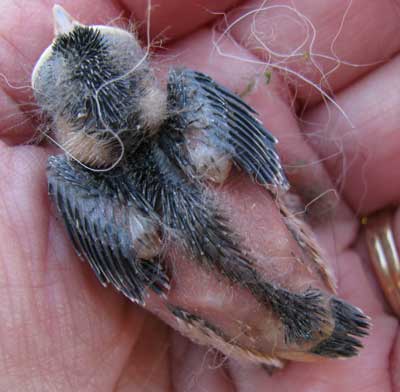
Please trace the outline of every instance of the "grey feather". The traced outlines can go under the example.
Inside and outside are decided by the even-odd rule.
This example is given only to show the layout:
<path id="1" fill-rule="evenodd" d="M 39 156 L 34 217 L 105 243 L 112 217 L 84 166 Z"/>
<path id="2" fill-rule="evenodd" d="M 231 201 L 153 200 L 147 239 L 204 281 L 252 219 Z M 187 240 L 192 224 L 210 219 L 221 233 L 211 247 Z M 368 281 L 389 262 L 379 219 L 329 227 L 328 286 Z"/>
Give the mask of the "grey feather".
<path id="1" fill-rule="evenodd" d="M 205 131 L 210 140 L 210 144 L 219 148 L 224 152 L 232 156 L 235 162 L 261 184 L 268 185 L 287 190 L 289 185 L 275 147 L 277 140 L 255 117 L 256 112 L 239 97 L 214 81 L 206 75 L 189 69 L 173 69 L 169 74 L 168 91 L 169 109 L 172 114 L 170 120 L 173 128 L 179 129 L 184 133 L 189 127 L 201 129 Z"/>
<path id="2" fill-rule="evenodd" d="M 125 182 L 121 173 L 116 173 L 112 176 L 97 175 L 85 170 L 61 156 L 49 158 L 48 169 L 48 176 L 49 192 L 64 220 L 67 229 L 77 251 L 86 258 L 100 281 L 105 285 L 109 283 L 133 301 L 144 304 L 144 289 L 149 287 L 159 294 L 169 289 L 169 280 L 159 260 L 142 260 L 137 257 L 130 234 L 129 221 L 129 213 L 142 214 L 147 219 L 152 219 L 156 225 L 158 220 L 156 215 L 140 194 L 136 192 L 132 185 Z"/>

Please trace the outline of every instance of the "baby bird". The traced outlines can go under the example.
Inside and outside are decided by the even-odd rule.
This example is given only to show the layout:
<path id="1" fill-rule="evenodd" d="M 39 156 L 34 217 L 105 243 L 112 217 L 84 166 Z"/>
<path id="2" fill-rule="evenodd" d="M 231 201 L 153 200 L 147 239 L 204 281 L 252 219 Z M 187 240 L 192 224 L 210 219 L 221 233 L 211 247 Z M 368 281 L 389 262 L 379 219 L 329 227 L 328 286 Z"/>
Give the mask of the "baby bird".
<path id="1" fill-rule="evenodd" d="M 166 308 L 190 329 L 195 329 L 198 340 L 256 362 L 280 367 L 282 359 L 308 360 L 323 357 L 349 357 L 357 354 L 362 345 L 358 338 L 366 335 L 369 326 L 367 317 L 358 309 L 330 293 L 311 287 L 301 292 L 294 292 L 264 278 L 249 255 L 240 244 L 240 240 L 206 186 L 210 182 L 221 184 L 226 180 L 233 165 L 239 167 L 276 197 L 288 190 L 289 186 L 275 147 L 277 141 L 255 117 L 256 112 L 240 98 L 202 73 L 184 68 L 174 68 L 170 71 L 166 89 L 161 88 L 135 35 L 115 27 L 81 25 L 59 6 L 54 6 L 55 39 L 39 58 L 32 75 L 32 85 L 37 102 L 49 119 L 57 143 L 66 154 L 49 157 L 48 180 L 49 192 L 58 209 L 77 252 L 87 260 L 100 281 L 106 286 L 109 282 L 131 300 L 144 305 L 147 288 L 167 298 L 170 279 L 162 257 L 163 249 L 168 242 L 177 241 L 200 266 L 249 292 L 267 311 L 277 330 L 274 343 L 268 351 L 242 343 L 235 343 L 225 331 L 199 315 L 168 302 Z M 293 219 L 286 225 L 329 288 L 332 284 L 328 270 L 321 261 L 317 246 L 301 223 Z M 289 213 L 284 204 L 280 203 L 281 213 L 288 218 Z"/>

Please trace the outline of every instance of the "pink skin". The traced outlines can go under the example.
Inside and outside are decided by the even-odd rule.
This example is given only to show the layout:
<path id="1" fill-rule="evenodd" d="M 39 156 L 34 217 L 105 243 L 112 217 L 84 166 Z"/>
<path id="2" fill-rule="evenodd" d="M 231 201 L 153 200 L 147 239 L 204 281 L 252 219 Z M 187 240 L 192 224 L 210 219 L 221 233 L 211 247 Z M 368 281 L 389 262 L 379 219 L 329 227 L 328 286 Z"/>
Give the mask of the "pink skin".
<path id="1" fill-rule="evenodd" d="M 311 391 L 400 391 L 400 340 L 397 320 L 391 315 L 371 272 L 363 238 L 355 212 L 362 215 L 399 201 L 400 195 L 398 168 L 400 163 L 398 59 L 395 55 L 399 50 L 398 20 L 399 10 L 393 0 L 377 2 L 373 0 L 355 0 L 352 4 L 343 32 L 335 47 L 338 56 L 351 63 L 366 63 L 391 58 L 387 63 L 365 68 L 343 67 L 330 78 L 331 88 L 337 92 L 337 101 L 346 110 L 355 126 L 349 134 L 349 127 L 335 111 L 328 121 L 326 108 L 314 91 L 304 119 L 325 125 L 318 129 L 318 138 L 306 138 L 315 131 L 309 127 L 301 128 L 292 113 L 285 83 L 278 77 L 273 77 L 268 88 L 262 84 L 246 98 L 259 112 L 266 125 L 281 139 L 279 150 L 286 164 L 293 165 L 301 161 L 312 162 L 335 153 L 331 139 L 340 140 L 345 155 L 353 164 L 338 172 L 338 160 L 330 159 L 292 172 L 291 180 L 306 200 L 332 187 L 339 174 L 344 175 L 343 194 L 338 213 L 326 219 L 318 219 L 320 209 L 311 209 L 316 232 L 335 264 L 340 295 L 364 309 L 372 318 L 374 326 L 360 357 L 346 361 L 323 361 L 311 364 L 292 363 L 283 371 L 271 377 L 258 367 L 229 360 L 222 364 L 215 353 L 192 343 L 140 308 L 130 303 L 112 290 L 101 288 L 86 264 L 79 262 L 48 200 L 44 170 L 49 148 L 20 146 L 21 141 L 30 139 L 33 130 L 19 105 L 29 100 L 29 89 L 14 89 L 1 82 L 0 129 L 0 264 L 0 390 L 170 391 L 188 391 Z M 188 65 L 210 74 L 222 83 L 240 92 L 257 67 L 218 56 L 209 57 L 211 46 L 211 27 L 199 27 L 212 17 L 205 9 L 216 11 L 213 1 L 162 1 L 152 20 L 152 32 L 157 33 L 173 25 L 165 34 L 176 41 L 169 47 L 168 55 L 180 55 L 172 62 Z M 0 71 L 12 85 L 28 85 L 32 66 L 41 52 L 52 39 L 51 2 L 13 1 L 0 2 Z M 327 53 L 349 1 L 323 1 L 299 0 L 294 2 L 299 9 L 310 17 L 321 33 L 315 44 L 316 51 Z M 141 21 L 145 13 L 145 1 L 96 2 L 96 8 L 91 3 L 71 0 L 62 5 L 84 23 L 105 23 L 120 15 L 133 15 Z M 284 49 L 298 40 L 297 31 L 288 24 L 279 40 Z M 231 33 L 242 44 L 250 29 L 249 22 L 245 21 Z M 237 55 L 258 56 L 257 52 L 231 45 L 229 50 Z M 233 13 L 234 17 L 254 6 L 253 2 L 245 2 Z M 233 178 L 230 187 L 237 197 L 242 181 Z M 238 212 L 237 222 L 242 227 L 250 227 L 245 215 Z M 311 89 L 299 85 L 297 98 L 307 97 Z M 295 70 L 305 69 L 304 59 L 292 64 Z M 394 221 L 396 234 L 399 239 L 400 221 L 397 215 Z M 219 7 L 233 8 L 235 2 L 223 1 Z M 307 70 L 307 75 L 318 80 L 318 76 Z M 260 23 L 259 29 L 269 25 Z"/>

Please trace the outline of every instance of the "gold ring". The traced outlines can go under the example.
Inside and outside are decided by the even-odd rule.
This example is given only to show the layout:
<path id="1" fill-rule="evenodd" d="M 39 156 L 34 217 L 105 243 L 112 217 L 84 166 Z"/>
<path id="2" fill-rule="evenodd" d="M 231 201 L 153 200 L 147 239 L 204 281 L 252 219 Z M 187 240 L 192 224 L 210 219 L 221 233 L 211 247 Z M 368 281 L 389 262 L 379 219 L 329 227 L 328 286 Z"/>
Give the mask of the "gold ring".
<path id="1" fill-rule="evenodd" d="M 392 225 L 392 216 L 393 210 L 386 209 L 375 214 L 367 218 L 366 227 L 366 239 L 371 260 L 382 290 L 395 315 L 400 318 L 400 260 L 398 251 L 396 245 Z"/>

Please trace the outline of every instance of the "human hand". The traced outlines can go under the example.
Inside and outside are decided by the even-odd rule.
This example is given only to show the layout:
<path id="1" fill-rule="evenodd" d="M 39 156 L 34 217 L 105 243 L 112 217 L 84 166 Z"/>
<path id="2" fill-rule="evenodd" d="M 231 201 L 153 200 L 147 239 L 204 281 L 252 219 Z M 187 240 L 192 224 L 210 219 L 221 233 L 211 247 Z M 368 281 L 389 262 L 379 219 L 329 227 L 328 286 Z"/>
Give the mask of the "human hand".
<path id="1" fill-rule="evenodd" d="M 398 200 L 398 188 L 394 170 L 399 140 L 396 134 L 396 57 L 387 63 L 368 67 L 342 66 L 328 78 L 343 113 L 331 104 L 329 113 L 321 100 L 321 93 L 298 81 L 293 71 L 317 83 L 321 77 L 313 62 L 322 63 L 324 75 L 336 64 L 317 53 L 332 54 L 331 45 L 340 29 L 335 48 L 338 58 L 350 63 L 371 63 L 391 57 L 398 51 L 396 9 L 389 1 L 386 8 L 379 4 L 379 18 L 370 19 L 378 5 L 353 2 L 346 16 L 347 3 L 308 6 L 305 2 L 296 2 L 298 9 L 312 20 L 318 33 L 314 46 L 306 45 L 302 56 L 295 56 L 293 50 L 304 38 L 299 39 L 295 13 L 283 7 L 251 13 L 230 31 L 238 46 L 226 39 L 217 40 L 219 52 L 213 45 L 213 35 L 210 27 L 196 28 L 212 16 L 205 9 L 175 1 L 154 9 L 151 20 L 153 35 L 172 25 L 165 34 L 177 40 L 169 46 L 168 57 L 177 55 L 172 61 L 206 72 L 237 92 L 247 92 L 246 98 L 258 111 L 265 124 L 280 140 L 279 150 L 287 167 L 290 180 L 308 205 L 307 212 L 322 243 L 328 250 L 338 276 L 340 294 L 372 317 L 374 327 L 359 358 L 343 361 L 323 361 L 312 364 L 291 363 L 286 369 L 270 377 L 262 369 L 233 361 L 219 362 L 215 354 L 186 340 L 159 321 L 111 290 L 102 289 L 84 263 L 79 263 L 61 225 L 49 207 L 44 170 L 50 147 L 21 146 L 32 134 L 33 128 L 29 121 L 29 105 L 19 105 L 27 100 L 29 89 L 12 87 L 29 80 L 30 70 L 38 55 L 51 40 L 51 7 L 27 2 L 4 3 L 2 12 L 3 60 L 0 70 L 9 83 L 3 82 L 3 103 L 0 114 L 2 139 L 0 164 L 2 187 L 1 230 L 3 242 L 1 249 L 2 325 L 0 332 L 4 350 L 0 385 L 7 390 L 39 389 L 86 390 L 166 390 L 172 388 L 187 390 L 263 390 L 269 387 L 276 390 L 353 389 L 389 390 L 399 386 L 395 378 L 399 346 L 395 342 L 398 324 L 388 313 L 370 270 L 357 217 L 384 207 Z M 230 185 L 234 197 L 257 204 L 256 212 L 239 211 L 238 223 L 260 233 L 265 227 L 263 221 L 271 211 L 264 207 L 265 193 L 240 178 Z M 120 14 L 121 8 L 104 1 L 98 14 L 94 14 L 89 5 L 71 1 L 65 5 L 70 13 L 86 23 L 106 23 Z M 272 43 L 272 50 L 286 53 L 281 58 L 273 57 L 269 65 L 255 63 L 269 51 L 256 40 Z M 123 7 L 138 20 L 144 19 L 145 5 L 126 1 Z M 228 19 L 229 24 L 258 5 L 250 3 L 241 5 Z M 299 122 L 293 111 L 305 102 L 307 107 Z M 269 244 L 279 240 L 272 229 L 266 236 Z M 288 76 L 296 91 L 294 99 L 286 84 Z M 385 137 L 377 147 L 375 139 L 384 129 Z M 335 198 L 334 187 L 340 189 L 341 201 Z M 275 42 L 267 35 L 272 32 L 276 35 Z M 272 75 L 268 85 L 264 75 Z M 264 8 L 276 5 L 268 2 Z M 356 35 L 362 28 L 363 36 Z"/>

